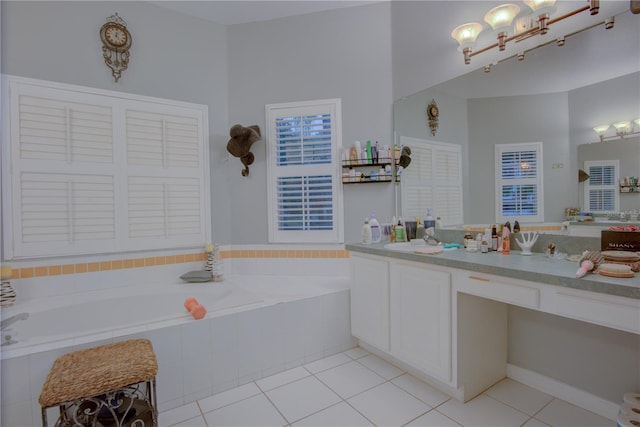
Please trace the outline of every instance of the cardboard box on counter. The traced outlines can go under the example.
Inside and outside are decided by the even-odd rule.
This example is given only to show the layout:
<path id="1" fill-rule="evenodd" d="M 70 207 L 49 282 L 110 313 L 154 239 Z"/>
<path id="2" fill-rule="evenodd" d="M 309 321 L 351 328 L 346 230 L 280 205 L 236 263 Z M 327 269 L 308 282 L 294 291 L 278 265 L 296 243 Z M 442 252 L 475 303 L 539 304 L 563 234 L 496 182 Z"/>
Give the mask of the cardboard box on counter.
<path id="1" fill-rule="evenodd" d="M 640 231 L 619 231 L 601 230 L 601 251 L 610 250 L 633 251 L 640 252 Z"/>

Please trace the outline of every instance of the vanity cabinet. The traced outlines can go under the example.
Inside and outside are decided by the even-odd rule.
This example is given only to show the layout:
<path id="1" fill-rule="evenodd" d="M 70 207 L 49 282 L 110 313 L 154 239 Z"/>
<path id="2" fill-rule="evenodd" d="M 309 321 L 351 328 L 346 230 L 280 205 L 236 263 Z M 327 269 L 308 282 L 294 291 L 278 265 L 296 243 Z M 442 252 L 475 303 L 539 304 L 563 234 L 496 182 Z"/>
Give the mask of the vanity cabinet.
<path id="1" fill-rule="evenodd" d="M 387 259 L 376 257 L 354 256 L 353 253 L 350 260 L 351 276 L 351 325 L 352 335 L 385 352 L 389 352 L 389 263 Z"/>
<path id="2" fill-rule="evenodd" d="M 390 328 L 391 354 L 401 360 L 435 378 L 447 383 L 451 382 L 451 273 L 444 271 L 438 271 L 419 264 L 404 262 L 393 262 L 390 267 Z"/>

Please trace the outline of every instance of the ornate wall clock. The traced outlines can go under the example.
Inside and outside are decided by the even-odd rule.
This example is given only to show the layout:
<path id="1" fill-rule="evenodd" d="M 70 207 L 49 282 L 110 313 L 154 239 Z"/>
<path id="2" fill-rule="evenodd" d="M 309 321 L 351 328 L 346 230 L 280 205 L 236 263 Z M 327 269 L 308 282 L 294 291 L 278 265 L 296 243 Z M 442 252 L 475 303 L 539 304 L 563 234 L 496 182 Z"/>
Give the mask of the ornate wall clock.
<path id="1" fill-rule="evenodd" d="M 435 100 L 431 99 L 433 100 L 427 105 L 427 115 L 428 121 L 432 136 L 435 136 L 438 126 L 439 114 L 439 110 Z"/>
<path id="2" fill-rule="evenodd" d="M 106 23 L 101 27 L 99 32 L 103 45 L 102 49 L 103 53 L 103 57 L 106 65 L 111 69 L 114 80 L 118 82 L 121 75 L 122 71 L 127 69 L 130 55 L 129 50 L 132 43 L 132 37 L 126 26 L 126 22 L 116 13 L 106 19 Z"/>

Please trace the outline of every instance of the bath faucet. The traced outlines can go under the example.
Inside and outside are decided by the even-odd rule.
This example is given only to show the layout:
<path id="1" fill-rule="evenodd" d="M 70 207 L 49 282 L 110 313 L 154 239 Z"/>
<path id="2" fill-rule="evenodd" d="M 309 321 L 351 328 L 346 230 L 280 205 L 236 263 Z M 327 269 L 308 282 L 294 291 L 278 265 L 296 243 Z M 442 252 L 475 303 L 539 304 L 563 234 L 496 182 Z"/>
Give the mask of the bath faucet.
<path id="1" fill-rule="evenodd" d="M 8 327 L 12 324 L 20 320 L 25 320 L 29 317 L 29 313 L 25 312 L 23 312 L 10 317 L 0 321 L 0 331 L 3 330 Z"/>

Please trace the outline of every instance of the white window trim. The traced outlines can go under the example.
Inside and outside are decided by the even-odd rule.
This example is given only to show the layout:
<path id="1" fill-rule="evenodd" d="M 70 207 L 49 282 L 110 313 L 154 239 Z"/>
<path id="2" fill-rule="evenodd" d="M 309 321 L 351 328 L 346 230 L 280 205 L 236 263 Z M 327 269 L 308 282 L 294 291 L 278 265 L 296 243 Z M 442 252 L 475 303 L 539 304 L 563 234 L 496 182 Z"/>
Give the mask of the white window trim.
<path id="1" fill-rule="evenodd" d="M 495 181 L 495 205 L 496 223 L 501 223 L 517 221 L 520 223 L 537 223 L 544 222 L 544 215 L 543 156 L 543 142 L 529 142 L 527 143 L 497 144 L 494 147 Z M 501 162 L 501 153 L 504 151 L 528 151 L 534 149 L 537 153 L 537 165 L 536 178 L 518 180 L 522 183 L 535 183 L 538 191 L 538 214 L 534 216 L 506 216 L 502 215 L 502 182 L 501 173 L 502 169 Z"/>
<path id="2" fill-rule="evenodd" d="M 342 147 L 342 125 L 341 98 L 317 100 L 271 104 L 265 105 L 265 113 L 267 130 L 266 135 L 267 186 L 268 216 L 268 238 L 270 243 L 317 243 L 340 244 L 344 243 L 343 188 L 342 190 L 340 155 Z M 332 179 L 332 186 L 334 209 L 334 230 L 330 232 L 316 231 L 289 231 L 285 232 L 278 230 L 277 199 L 277 182 L 278 175 L 276 161 L 276 142 L 275 128 L 273 124 L 278 116 L 278 111 L 292 109 L 304 109 L 306 108 L 324 108 L 333 114 L 332 133 L 332 161 L 330 166 Z M 302 170 L 312 172 L 318 166 L 310 165 L 289 167 L 299 173 Z"/>
<path id="3" fill-rule="evenodd" d="M 446 226 L 463 224 L 464 218 L 463 191 L 462 178 L 462 146 L 459 144 L 447 143 L 421 139 L 410 137 L 400 136 L 399 141 L 401 146 L 406 146 L 413 148 L 420 146 L 426 146 L 434 151 L 443 151 L 457 153 L 459 169 L 456 172 L 457 178 L 452 181 L 442 182 L 437 181 L 435 178 L 422 180 L 410 180 L 407 175 L 400 175 L 401 186 L 401 211 L 405 220 L 417 217 L 424 219 L 427 213 L 426 208 L 431 208 L 434 218 L 440 215 L 442 224 Z M 458 215 L 444 215 L 437 210 L 436 206 L 425 206 L 424 212 L 409 212 L 408 205 L 408 201 L 406 196 L 410 187 L 424 187 L 428 186 L 435 188 L 442 186 L 454 186 L 459 188 L 459 198 L 458 203 L 460 207 L 460 211 Z M 436 170 L 436 157 L 432 155 L 431 162 L 431 170 Z M 414 167 L 419 160 L 413 156 L 412 162 Z M 413 166 L 409 164 L 407 171 Z"/>
<path id="4" fill-rule="evenodd" d="M 600 189 L 609 189 L 613 190 L 614 198 L 614 205 L 613 212 L 619 212 L 620 208 L 620 194 L 619 190 L 620 170 L 620 160 L 598 160 L 594 161 L 584 161 L 584 170 L 588 172 L 592 166 L 613 166 L 615 171 L 613 183 L 610 185 L 594 186 Z M 606 213 L 609 211 L 596 211 L 590 209 L 590 191 L 592 188 L 588 179 L 584 183 L 584 210 L 596 213 Z"/>
<path id="5" fill-rule="evenodd" d="M 209 175 L 208 106 L 113 91 L 7 75 L 2 75 L 3 132 L 2 155 L 2 193 L 3 215 L 2 231 L 3 257 L 7 259 L 33 259 L 43 257 L 86 255 L 105 253 L 117 253 L 135 251 L 153 251 L 179 248 L 183 249 L 201 247 L 211 241 L 211 211 Z M 114 123 L 113 128 L 114 149 L 112 171 L 114 178 L 114 189 L 118 193 L 115 197 L 115 243 L 108 245 L 101 244 L 93 245 L 91 240 L 84 242 L 74 249 L 62 251 L 49 248 L 39 251 L 22 247 L 16 227 L 20 227 L 19 216 L 15 214 L 16 207 L 14 186 L 18 184 L 16 173 L 20 170 L 20 158 L 13 141 L 16 130 L 12 124 L 16 114 L 16 103 L 11 100 L 24 92 L 38 94 L 63 92 L 72 100 L 85 100 L 90 97 L 112 107 L 112 116 L 124 115 L 125 107 L 142 104 L 152 106 L 155 111 L 169 111 L 184 110 L 196 115 L 201 125 L 199 138 L 201 142 L 201 167 L 197 175 L 200 187 L 200 227 L 201 231 L 196 237 L 186 238 L 166 239 L 161 242 L 148 239 L 141 243 L 126 239 L 126 194 L 121 192 L 126 185 L 127 177 L 136 175 L 126 163 L 126 147 L 118 147 L 120 153 L 116 153 L 116 142 L 120 142 L 124 136 L 124 122 Z M 88 173 L 95 172 L 90 165 L 78 165 L 76 171 L 85 169 Z"/>

